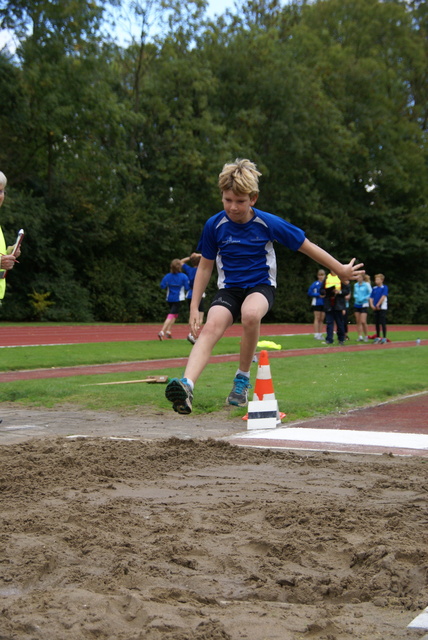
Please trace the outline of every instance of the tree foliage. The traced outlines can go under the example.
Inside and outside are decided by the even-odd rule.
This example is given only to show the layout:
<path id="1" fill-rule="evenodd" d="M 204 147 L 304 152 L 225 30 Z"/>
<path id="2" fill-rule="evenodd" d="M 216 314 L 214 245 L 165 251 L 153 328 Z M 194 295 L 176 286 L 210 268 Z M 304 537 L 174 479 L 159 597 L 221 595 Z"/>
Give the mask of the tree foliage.
<path id="1" fill-rule="evenodd" d="M 253 0 L 211 21 L 206 18 L 206 1 L 136 0 L 128 5 L 138 26 L 128 44 L 120 46 L 106 34 L 105 20 L 112 3 L 75 0 L 7 0 L 0 10 L 0 22 L 20 40 L 16 52 L 0 51 L 0 168 L 9 177 L 8 194 L 0 216 L 9 243 L 20 226 L 27 230 L 21 263 L 9 278 L 2 318 L 21 320 L 34 318 L 31 300 L 49 300 L 42 313 L 45 319 L 80 321 L 94 320 L 128 322 L 160 320 L 166 308 L 159 283 L 173 258 L 187 255 L 196 248 L 204 221 L 221 207 L 216 178 L 224 163 L 238 157 L 251 157 L 263 172 L 259 207 L 288 219 L 305 230 L 308 237 L 345 262 L 356 256 L 372 275 L 383 272 L 391 289 L 391 322 L 428 322 L 428 305 L 422 293 L 427 279 L 428 174 L 427 159 L 428 84 L 427 79 L 427 12 L 426 3 L 370 0 L 327 0 L 282 6 L 277 0 Z M 310 321 L 306 292 L 318 266 L 280 247 L 278 300 L 268 319 L 283 321 Z"/>

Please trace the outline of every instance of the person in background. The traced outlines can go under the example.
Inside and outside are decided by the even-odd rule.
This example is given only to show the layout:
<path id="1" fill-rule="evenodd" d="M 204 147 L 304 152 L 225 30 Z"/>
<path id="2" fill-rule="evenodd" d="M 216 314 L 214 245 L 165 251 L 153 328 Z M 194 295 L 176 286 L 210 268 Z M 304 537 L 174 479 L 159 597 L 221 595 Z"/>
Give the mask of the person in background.
<path id="1" fill-rule="evenodd" d="M 370 277 L 368 274 L 360 275 L 358 277 L 353 289 L 354 305 L 354 310 L 356 321 L 357 334 L 358 334 L 357 342 L 368 342 L 368 337 L 367 316 L 369 308 L 369 301 L 372 290 L 370 282 Z"/>
<path id="2" fill-rule="evenodd" d="M 324 312 L 324 303 L 323 299 L 320 295 L 320 290 L 326 275 L 324 269 L 319 269 L 317 273 L 317 280 L 312 283 L 309 288 L 307 293 L 311 300 L 311 307 L 314 317 L 314 339 L 323 340 L 323 336 Z"/>
<path id="3" fill-rule="evenodd" d="M 180 304 L 186 299 L 186 294 L 190 289 L 190 285 L 188 277 L 182 271 L 181 259 L 175 259 L 171 261 L 170 272 L 164 276 L 160 284 L 161 289 L 166 289 L 166 297 L 169 307 L 169 311 L 161 330 L 158 335 L 159 340 L 163 341 L 165 338 L 172 339 L 171 329 L 179 314 Z"/>
<path id="4" fill-rule="evenodd" d="M 350 286 L 345 282 L 350 280 L 346 277 L 341 280 L 334 271 L 330 270 L 321 288 L 320 292 L 324 299 L 324 307 L 327 332 L 325 344 L 332 345 L 334 341 L 334 326 L 336 325 L 337 338 L 340 346 L 343 346 L 346 337 L 344 325 L 346 306 L 346 297 L 350 292 Z"/>
<path id="5" fill-rule="evenodd" d="M 15 255 L 11 255 L 14 249 L 14 246 L 10 246 L 6 247 L 6 243 L 1 226 L 0 227 L 0 305 L 5 295 L 6 287 L 6 273 L 13 268 L 21 252 L 19 248 L 17 250 Z M 0 207 L 3 205 L 6 193 L 7 178 L 4 173 L 0 171 Z"/>
<path id="6" fill-rule="evenodd" d="M 350 280 L 346 280 L 343 284 L 347 285 L 349 288 L 349 292 L 345 297 L 345 308 L 343 312 L 344 331 L 345 333 L 345 340 L 349 340 L 348 330 L 349 322 L 349 307 L 351 296 Z"/>
<path id="7" fill-rule="evenodd" d="M 193 252 L 190 256 L 181 259 L 182 269 L 189 279 L 190 287 L 186 297 L 190 308 L 192 296 L 193 286 L 198 266 L 201 258 L 201 254 Z M 198 307 L 199 315 L 199 324 L 202 326 L 204 318 L 204 304 L 205 292 Z M 196 338 L 189 332 L 187 339 L 191 344 L 195 344 Z M 190 265 L 185 264 L 190 261 Z"/>
<path id="8" fill-rule="evenodd" d="M 385 276 L 382 274 L 375 274 L 375 286 L 372 290 L 369 300 L 371 309 L 373 309 L 375 317 L 376 335 L 374 343 L 386 344 L 387 340 L 386 316 L 388 305 L 388 286 L 384 284 Z M 381 327 L 383 338 L 380 337 L 380 331 Z"/>
<path id="9" fill-rule="evenodd" d="M 19 246 L 14 256 L 12 254 L 15 246 L 8 246 L 7 248 L 1 225 L 0 228 L 0 306 L 5 295 L 6 287 L 6 273 L 13 268 L 21 252 Z M 3 205 L 5 197 L 5 191 L 7 183 L 7 179 L 4 173 L 0 171 L 0 207 Z M 2 421 L 0 418 L 0 424 Z"/>

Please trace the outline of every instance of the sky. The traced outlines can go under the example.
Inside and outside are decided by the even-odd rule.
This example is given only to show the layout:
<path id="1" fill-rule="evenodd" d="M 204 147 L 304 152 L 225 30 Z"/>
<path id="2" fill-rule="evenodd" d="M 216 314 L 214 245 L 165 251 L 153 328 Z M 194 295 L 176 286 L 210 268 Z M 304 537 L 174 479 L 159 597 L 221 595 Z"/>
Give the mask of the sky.
<path id="1" fill-rule="evenodd" d="M 209 0 L 208 5 L 207 11 L 208 17 L 212 18 L 216 15 L 220 15 L 224 13 L 228 9 L 234 9 L 234 0 Z M 5 30 L 0 30 L 0 50 L 7 42 L 13 49 L 11 34 Z"/>
<path id="2" fill-rule="evenodd" d="M 213 17 L 215 14 L 220 15 L 224 13 L 226 9 L 231 8 L 229 9 L 234 9 L 234 0 L 210 0 L 208 6 L 208 13 L 210 17 Z"/>

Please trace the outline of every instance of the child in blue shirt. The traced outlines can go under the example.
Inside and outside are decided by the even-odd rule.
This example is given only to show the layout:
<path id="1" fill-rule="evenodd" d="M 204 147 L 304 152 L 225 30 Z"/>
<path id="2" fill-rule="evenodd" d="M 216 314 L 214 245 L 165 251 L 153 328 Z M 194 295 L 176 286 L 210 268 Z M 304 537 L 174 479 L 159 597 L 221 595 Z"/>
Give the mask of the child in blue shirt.
<path id="1" fill-rule="evenodd" d="M 169 305 L 169 310 L 162 328 L 158 335 L 159 340 L 163 340 L 166 338 L 172 338 L 171 329 L 178 316 L 181 303 L 186 298 L 186 294 L 190 289 L 190 285 L 188 277 L 181 271 L 182 267 L 181 260 L 175 259 L 171 261 L 170 269 L 170 273 L 164 276 L 160 284 L 161 289 L 166 289 L 166 299 Z"/>
<path id="2" fill-rule="evenodd" d="M 240 315 L 242 326 L 239 366 L 234 379 L 232 390 L 227 399 L 228 403 L 237 406 L 246 406 L 248 399 L 250 368 L 259 338 L 261 320 L 271 308 L 275 298 L 277 263 L 273 244 L 276 240 L 293 251 L 299 251 L 312 258 L 315 262 L 335 271 L 343 280 L 354 280 L 361 271 L 362 264 L 355 265 L 355 258 L 348 264 L 342 264 L 324 250 L 308 240 L 303 231 L 280 217 L 255 208 L 259 193 L 258 180 L 260 174 L 255 164 L 246 159 L 238 159 L 233 163 L 224 164 L 218 183 L 222 198 L 223 209 L 206 221 L 200 243 L 202 256 L 194 283 L 189 321 L 192 334 L 196 337 L 200 328 L 198 307 L 203 293 L 208 285 L 215 263 L 217 268 L 217 282 L 219 290 L 215 295 L 210 307 L 205 324 L 190 354 L 183 378 L 171 380 L 166 388 L 165 395 L 179 414 L 188 414 L 192 412 L 193 390 L 195 384 L 208 362 L 213 348 L 226 331 Z"/>
<path id="3" fill-rule="evenodd" d="M 388 304 L 388 286 L 384 284 L 385 275 L 381 274 L 375 274 L 375 286 L 370 295 L 370 306 L 372 310 L 374 310 L 376 330 L 376 337 L 373 342 L 383 344 L 387 343 L 386 315 Z M 380 328 L 382 328 L 383 338 L 380 337 Z"/>
<path id="4" fill-rule="evenodd" d="M 317 273 L 317 280 L 310 285 L 307 292 L 308 295 L 311 299 L 311 309 L 313 310 L 314 318 L 314 335 L 315 339 L 322 340 L 323 338 L 322 331 L 323 333 L 323 326 L 325 314 L 324 313 L 324 301 L 320 294 L 320 290 L 326 275 L 324 269 L 319 269 Z"/>

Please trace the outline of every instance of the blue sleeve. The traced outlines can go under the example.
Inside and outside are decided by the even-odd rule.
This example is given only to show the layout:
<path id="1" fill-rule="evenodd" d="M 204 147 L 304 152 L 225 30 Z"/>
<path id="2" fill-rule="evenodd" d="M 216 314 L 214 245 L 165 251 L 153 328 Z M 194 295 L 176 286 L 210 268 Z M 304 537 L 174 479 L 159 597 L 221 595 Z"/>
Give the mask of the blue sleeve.
<path id="1" fill-rule="evenodd" d="M 317 286 L 316 288 L 317 282 L 313 282 L 308 289 L 307 295 L 311 297 L 313 297 L 317 295 L 318 293 Z"/>
<path id="2" fill-rule="evenodd" d="M 276 240 L 288 248 L 295 251 L 299 250 L 306 238 L 304 231 L 297 227 L 291 223 L 276 215 L 270 214 L 256 210 L 256 214 L 264 220 L 265 220 L 272 232 L 272 240 Z"/>
<path id="3" fill-rule="evenodd" d="M 210 218 L 205 224 L 202 232 L 198 247 L 204 258 L 211 260 L 215 260 L 217 255 L 218 247 L 215 236 L 214 229 L 214 219 Z"/>
<path id="4" fill-rule="evenodd" d="M 188 277 L 183 272 L 184 281 L 184 285 L 186 292 L 190 290 L 191 286 L 190 285 L 190 281 Z"/>
<path id="5" fill-rule="evenodd" d="M 166 289 L 168 285 L 168 275 L 170 274 L 168 274 L 164 276 L 160 284 L 161 289 Z"/>

